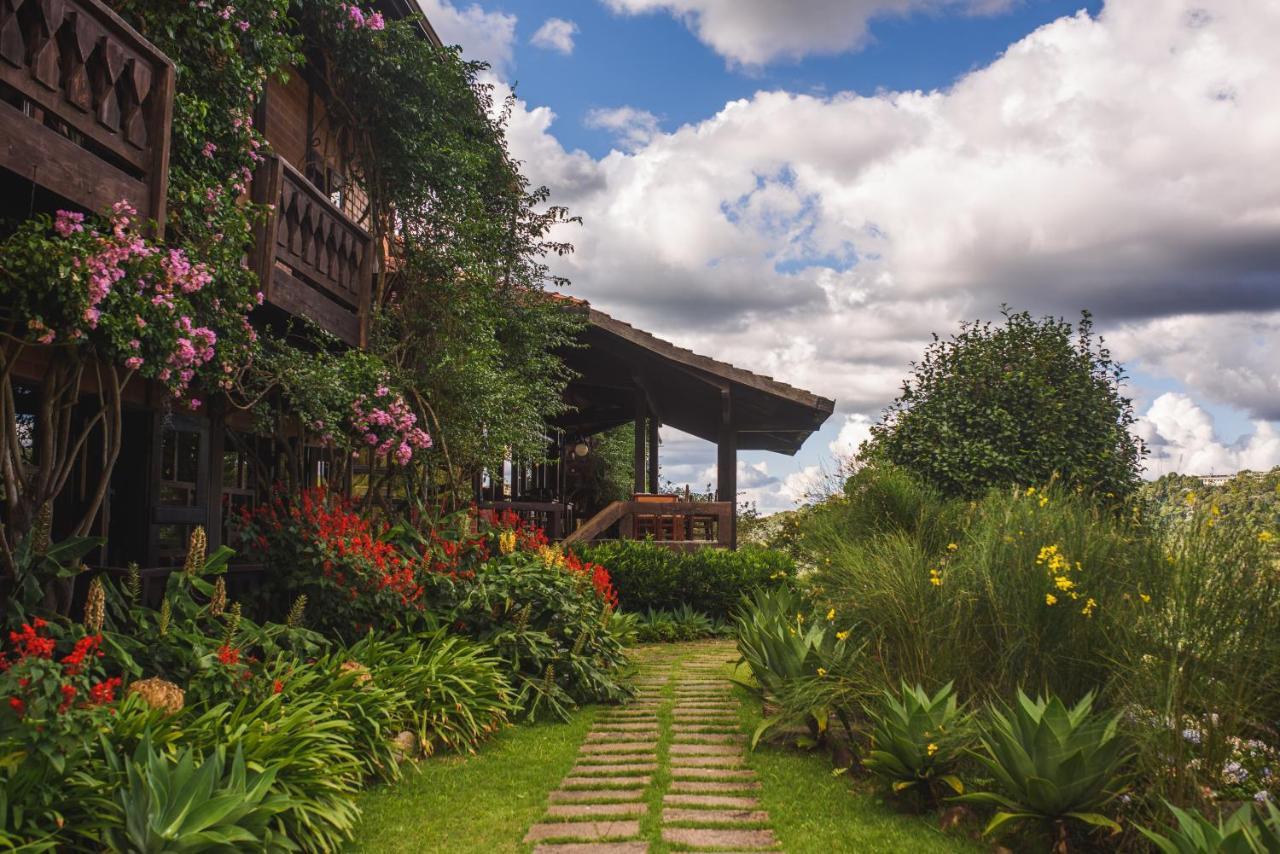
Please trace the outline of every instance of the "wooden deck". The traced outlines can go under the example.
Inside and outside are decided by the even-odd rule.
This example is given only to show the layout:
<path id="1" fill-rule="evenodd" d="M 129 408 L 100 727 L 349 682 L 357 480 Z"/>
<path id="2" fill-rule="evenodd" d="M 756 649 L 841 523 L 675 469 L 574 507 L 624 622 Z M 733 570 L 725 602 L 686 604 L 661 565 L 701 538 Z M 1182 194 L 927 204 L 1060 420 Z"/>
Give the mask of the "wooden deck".
<path id="1" fill-rule="evenodd" d="M 565 545 L 612 540 L 650 540 L 672 550 L 688 551 L 703 548 L 733 548 L 734 506 L 731 502 L 711 502 L 631 500 L 615 501 L 563 539 Z"/>

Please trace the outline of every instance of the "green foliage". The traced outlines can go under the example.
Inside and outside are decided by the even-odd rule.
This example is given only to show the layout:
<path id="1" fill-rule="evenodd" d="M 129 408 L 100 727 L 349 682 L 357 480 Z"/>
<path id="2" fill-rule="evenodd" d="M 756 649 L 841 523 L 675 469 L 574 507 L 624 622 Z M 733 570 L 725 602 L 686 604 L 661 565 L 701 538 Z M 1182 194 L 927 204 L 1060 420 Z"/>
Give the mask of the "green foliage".
<path id="1" fill-rule="evenodd" d="M 1175 817 L 1176 826 L 1161 833 L 1142 827 L 1137 828 L 1163 854 L 1277 854 L 1280 850 L 1280 811 L 1269 801 L 1265 803 L 1266 817 L 1260 820 L 1254 807 L 1249 804 L 1243 805 L 1225 819 L 1211 822 L 1197 811 L 1184 811 L 1171 804 L 1166 804 Z"/>
<path id="2" fill-rule="evenodd" d="M 727 618 L 742 594 L 756 587 L 776 587 L 788 583 L 795 573 L 795 564 L 787 555 L 757 546 L 745 546 L 735 551 L 706 548 L 690 552 L 676 552 L 654 542 L 622 540 L 602 544 L 580 547 L 579 551 L 585 559 L 608 567 L 622 607 L 626 611 L 662 610 L 671 611 L 685 605 L 714 619 Z"/>
<path id="3" fill-rule="evenodd" d="M 243 751 L 237 747 L 228 766 L 225 747 L 219 746 L 201 760 L 190 747 L 182 751 L 175 760 L 153 749 L 150 738 L 144 738 L 131 758 L 124 761 L 124 783 L 114 796 L 122 817 L 121 825 L 107 832 L 107 840 L 113 849 L 143 852 L 176 851 L 189 852 L 224 851 L 246 846 L 265 851 L 298 850 L 286 837 L 271 829 L 270 824 L 288 805 L 288 797 L 271 791 L 276 772 L 272 766 L 260 771 L 247 771 Z"/>
<path id="4" fill-rule="evenodd" d="M 1043 484 L 1055 476 L 1069 487 L 1079 486 L 1103 496 L 1124 498 L 1136 489 L 1143 446 L 1128 430 L 1134 419 L 1130 401 L 1119 393 L 1124 371 L 1093 332 L 1090 314 L 1084 313 L 1077 327 L 1054 317 L 1035 320 L 1027 313 L 1005 309 L 1003 325 L 970 321 L 949 339 L 934 338 L 879 425 L 875 425 L 862 456 L 890 461 L 916 473 L 948 496 L 978 497 L 991 488 Z"/>
<path id="5" fill-rule="evenodd" d="M 864 705 L 864 711 L 872 723 L 870 751 L 862 763 L 874 775 L 889 784 L 894 794 L 910 790 L 920 792 L 928 799 L 936 798 L 943 784 L 954 794 L 962 794 L 965 788 L 954 771 L 969 741 L 968 717 L 959 707 L 950 682 L 931 696 L 921 685 L 910 686 L 903 681 L 899 695 L 885 689 L 875 701 Z"/>
<path id="6" fill-rule="evenodd" d="M 420 750 L 428 756 L 440 748 L 458 752 L 473 752 L 477 744 L 505 724 L 509 713 L 514 711 L 511 686 L 505 673 L 504 663 L 489 647 L 440 631 L 414 636 L 381 638 L 371 634 L 348 649 L 346 654 L 375 674 L 374 681 L 404 695 L 407 717 L 399 723 L 416 734 Z"/>
<path id="7" fill-rule="evenodd" d="M 589 576 L 571 570 L 566 563 L 566 557 L 549 548 L 534 552 L 517 551 L 491 560 L 482 565 L 456 608 L 451 612 L 451 620 L 470 636 L 489 644 L 510 668 L 515 689 L 514 703 L 528 719 L 547 713 L 565 719 L 576 705 L 588 703 L 621 701 L 631 694 L 618 677 L 627 660 L 621 643 L 608 627 L 613 618 L 611 606 L 599 597 Z"/>
<path id="8" fill-rule="evenodd" d="M 724 625 L 695 610 L 687 603 L 671 611 L 666 611 L 650 609 L 637 616 L 636 638 L 640 643 L 657 642 L 681 642 L 701 639 L 720 635 L 726 630 Z"/>
<path id="9" fill-rule="evenodd" d="M 1121 773 L 1127 758 L 1125 741 L 1118 734 L 1118 717 L 1093 712 L 1094 694 L 1088 693 L 1072 708 L 1056 697 L 1031 699 L 1019 690 L 1015 705 L 1008 710 L 990 709 L 990 720 L 981 729 L 980 739 L 985 753 L 978 758 L 994 777 L 996 791 L 974 792 L 961 797 L 967 802 L 993 804 L 998 810 L 986 828 L 988 834 L 1025 822 L 1033 822 L 1053 831 L 1063 851 L 1070 822 L 1119 831 L 1119 825 L 1101 812 L 1121 792 L 1124 784 Z"/>

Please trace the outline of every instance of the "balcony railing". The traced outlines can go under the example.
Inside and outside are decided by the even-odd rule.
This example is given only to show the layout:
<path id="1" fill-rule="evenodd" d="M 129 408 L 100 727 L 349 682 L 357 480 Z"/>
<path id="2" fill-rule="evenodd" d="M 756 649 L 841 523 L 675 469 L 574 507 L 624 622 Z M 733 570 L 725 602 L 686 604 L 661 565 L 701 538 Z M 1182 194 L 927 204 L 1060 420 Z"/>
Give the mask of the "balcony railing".
<path id="1" fill-rule="evenodd" d="M 564 538 L 564 545 L 614 539 L 631 540 L 651 539 L 657 544 L 676 551 L 689 551 L 708 547 L 730 549 L 734 547 L 734 506 L 732 502 L 693 502 L 674 500 L 644 500 L 615 501 Z M 663 496 L 650 496 L 659 499 Z"/>
<path id="2" fill-rule="evenodd" d="M 88 209 L 101 212 L 123 198 L 163 227 L 175 72 L 170 60 L 98 0 L 0 0 L 0 165 Z"/>
<path id="3" fill-rule="evenodd" d="M 374 256 L 371 236 L 347 217 L 325 195 L 284 159 L 275 155 L 262 163 L 254 182 L 254 200 L 275 205 L 260 231 L 254 266 L 263 283 L 266 301 L 289 313 L 310 318 L 342 340 L 356 347 L 365 345 Z"/>

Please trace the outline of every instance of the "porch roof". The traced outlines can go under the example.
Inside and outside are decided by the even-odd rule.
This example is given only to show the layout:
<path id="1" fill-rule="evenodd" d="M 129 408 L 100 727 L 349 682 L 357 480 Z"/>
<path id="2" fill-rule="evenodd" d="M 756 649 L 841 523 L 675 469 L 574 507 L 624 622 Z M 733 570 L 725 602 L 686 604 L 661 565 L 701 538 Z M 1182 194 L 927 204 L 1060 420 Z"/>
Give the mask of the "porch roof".
<path id="1" fill-rule="evenodd" d="M 565 399 L 574 408 L 556 420 L 559 427 L 589 435 L 633 421 L 642 408 L 662 423 L 715 443 L 727 428 L 737 435 L 738 450 L 764 450 L 791 455 L 833 414 L 834 401 L 765 376 L 695 353 L 615 318 L 580 300 L 561 297 L 585 318 L 585 325 L 578 337 L 579 346 L 561 353 L 566 365 L 578 375 L 568 386 Z"/>

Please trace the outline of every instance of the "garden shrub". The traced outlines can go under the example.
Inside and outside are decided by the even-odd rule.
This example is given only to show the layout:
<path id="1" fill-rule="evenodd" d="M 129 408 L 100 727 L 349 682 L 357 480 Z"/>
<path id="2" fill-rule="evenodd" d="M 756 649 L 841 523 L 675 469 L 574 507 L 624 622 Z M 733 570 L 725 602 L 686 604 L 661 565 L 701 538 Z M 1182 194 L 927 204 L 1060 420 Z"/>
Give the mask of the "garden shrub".
<path id="1" fill-rule="evenodd" d="M 735 551 L 706 548 L 691 552 L 676 552 L 650 541 L 617 541 L 578 547 L 579 554 L 590 561 L 607 566 L 618 594 L 620 607 L 626 611 L 664 610 L 671 611 L 685 605 L 714 619 L 726 619 L 742 594 L 755 587 L 773 587 L 782 585 L 795 574 L 794 561 L 786 555 L 758 546 L 744 546 Z"/>

